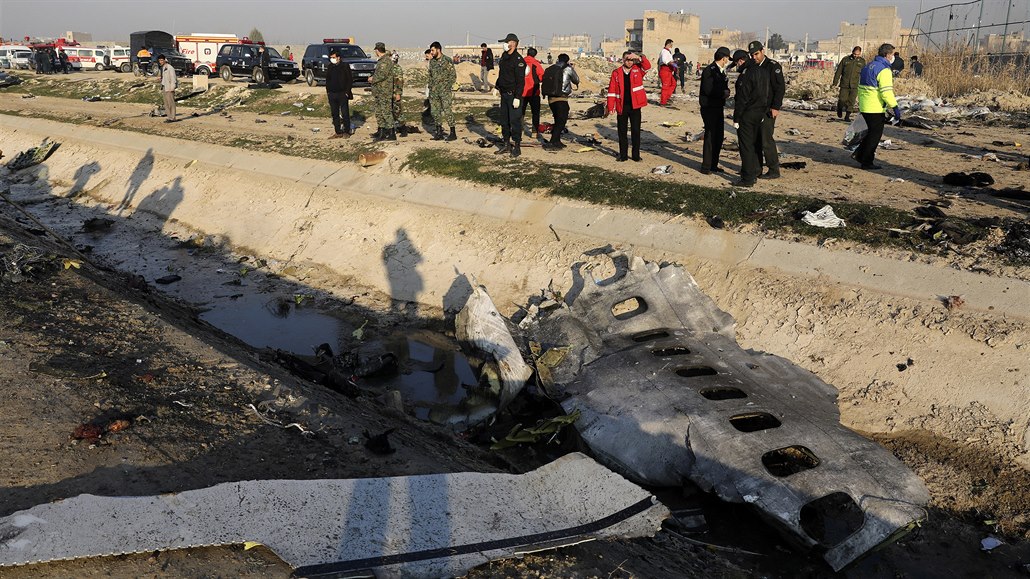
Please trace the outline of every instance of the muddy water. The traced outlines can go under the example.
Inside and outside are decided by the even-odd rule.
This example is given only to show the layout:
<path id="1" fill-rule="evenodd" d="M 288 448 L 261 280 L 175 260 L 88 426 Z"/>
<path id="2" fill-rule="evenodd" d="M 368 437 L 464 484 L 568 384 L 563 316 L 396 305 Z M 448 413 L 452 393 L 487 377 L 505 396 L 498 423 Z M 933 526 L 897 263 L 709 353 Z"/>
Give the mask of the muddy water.
<path id="1" fill-rule="evenodd" d="M 356 349 L 364 357 L 390 352 L 397 358 L 396 372 L 360 380 L 359 385 L 379 395 L 395 389 L 417 418 L 460 429 L 493 413 L 496 409 L 491 399 L 477 396 L 478 377 L 452 338 L 431 331 L 399 332 L 380 338 L 371 338 L 365 326 L 375 326 L 377 312 L 347 307 L 327 295 L 273 275 L 272 270 L 282 265 L 231 253 L 210 240 L 199 239 L 142 211 L 119 216 L 115 208 L 75 203 L 52 197 L 45 201 L 38 191 L 23 187 L 25 206 L 36 218 L 85 253 L 91 261 L 142 278 L 151 288 L 196 308 L 200 319 L 258 349 L 275 349 L 310 357 L 319 345 L 328 344 L 336 355 Z M 102 227 L 82 227 L 92 217 L 111 221 Z M 162 285 L 157 280 L 175 275 L 178 279 Z"/>

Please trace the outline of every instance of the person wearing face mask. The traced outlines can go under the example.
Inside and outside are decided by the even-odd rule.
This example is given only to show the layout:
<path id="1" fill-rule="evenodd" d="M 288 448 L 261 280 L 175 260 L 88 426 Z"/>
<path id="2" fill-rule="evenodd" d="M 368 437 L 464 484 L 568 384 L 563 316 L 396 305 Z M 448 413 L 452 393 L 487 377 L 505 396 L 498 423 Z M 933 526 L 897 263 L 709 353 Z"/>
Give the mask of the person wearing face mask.
<path id="1" fill-rule="evenodd" d="M 860 143 L 853 157 L 861 164 L 861 168 L 867 170 L 876 170 L 881 168 L 875 164 L 875 152 L 882 136 L 886 119 L 885 114 L 891 110 L 895 122 L 901 122 L 901 113 L 893 89 L 893 75 L 890 58 L 895 46 L 886 43 L 880 46 L 877 57 L 862 69 L 858 95 L 859 109 L 868 126 L 868 132 Z"/>
<path id="2" fill-rule="evenodd" d="M 729 64 L 731 53 L 727 47 L 719 47 L 715 53 L 714 61 L 704 69 L 701 76 L 699 102 L 704 128 L 703 159 L 701 173 L 724 172 L 718 165 L 724 138 L 724 115 L 723 110 L 730 93 L 726 71 Z"/>
<path id="3" fill-rule="evenodd" d="M 752 59 L 747 51 L 737 50 L 731 57 L 739 73 L 735 86 L 733 120 L 737 135 L 741 164 L 740 180 L 735 185 L 743 187 L 753 187 L 761 171 L 762 124 L 770 119 L 767 115 L 771 101 L 771 86 L 768 76 L 769 70 Z"/>
<path id="4" fill-rule="evenodd" d="M 521 155 L 522 117 L 521 98 L 525 89 L 526 63 L 517 50 L 519 42 L 518 37 L 513 33 L 509 33 L 505 38 L 498 41 L 506 43 L 506 50 L 501 56 L 498 62 L 498 77 L 494 86 L 500 94 L 501 121 L 503 145 L 495 154 L 499 155 L 510 154 L 513 158 Z"/>
<path id="5" fill-rule="evenodd" d="M 352 73 L 349 65 L 342 62 L 338 53 L 334 51 L 330 55 L 330 63 L 326 71 L 326 86 L 327 96 L 332 116 L 335 133 L 331 138 L 347 138 L 351 136 L 351 124 L 349 110 L 349 100 L 353 99 L 352 90 Z"/>
<path id="6" fill-rule="evenodd" d="M 604 116 L 606 118 L 614 111 L 617 115 L 617 123 L 620 145 L 620 150 L 617 159 L 620 163 L 630 159 L 641 162 L 640 151 L 641 111 L 647 104 L 647 97 L 643 85 L 643 76 L 652 66 L 645 56 L 627 50 L 623 55 L 623 66 L 612 72 L 607 97 L 607 104 Z M 632 136 L 632 157 L 628 156 L 629 147 L 628 128 Z"/>

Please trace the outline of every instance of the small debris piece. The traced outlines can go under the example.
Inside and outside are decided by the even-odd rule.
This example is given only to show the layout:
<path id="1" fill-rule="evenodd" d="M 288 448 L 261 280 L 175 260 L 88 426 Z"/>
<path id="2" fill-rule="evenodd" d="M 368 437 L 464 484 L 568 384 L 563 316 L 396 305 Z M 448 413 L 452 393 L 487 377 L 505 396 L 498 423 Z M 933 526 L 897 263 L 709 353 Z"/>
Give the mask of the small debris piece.
<path id="1" fill-rule="evenodd" d="M 108 231 L 114 225 L 114 221 L 108 218 L 94 217 L 84 221 L 82 226 L 81 231 L 91 233 Z"/>
<path id="2" fill-rule="evenodd" d="M 845 221 L 839 218 L 835 215 L 831 206 L 827 205 L 813 213 L 809 211 L 804 211 L 801 218 L 804 223 L 818 227 L 825 228 L 840 228 L 846 226 Z"/>
<path id="3" fill-rule="evenodd" d="M 375 152 L 359 154 L 358 162 L 360 166 L 365 167 L 373 166 L 382 162 L 388 157 L 388 153 L 384 151 L 377 151 Z"/>
<path id="4" fill-rule="evenodd" d="M 943 178 L 943 183 L 947 185 L 960 186 L 967 186 L 983 187 L 995 184 L 995 182 L 992 176 L 986 173 L 980 172 L 975 172 L 967 174 L 963 172 L 953 172 L 946 174 Z"/>
<path id="5" fill-rule="evenodd" d="M 797 170 L 801 170 L 807 168 L 807 162 L 803 161 L 793 161 L 789 162 L 783 162 L 780 164 L 781 168 L 788 169 Z"/>
<path id="6" fill-rule="evenodd" d="M 936 219 L 943 219 L 948 216 L 939 208 L 934 206 L 921 206 L 915 208 L 914 211 L 920 217 Z"/>
<path id="7" fill-rule="evenodd" d="M 16 171 L 36 165 L 45 161 L 59 148 L 61 144 L 51 141 L 47 137 L 40 145 L 17 154 L 12 160 L 7 163 L 7 168 L 12 171 Z"/>
<path id="8" fill-rule="evenodd" d="M 949 311 L 953 311 L 961 308 L 964 304 L 964 299 L 959 295 L 953 295 L 949 296 L 942 297 L 942 302 Z"/>
<path id="9" fill-rule="evenodd" d="M 801 135 L 801 131 L 798 129 L 794 128 L 790 128 L 785 132 L 790 135 L 797 136 Z"/>
<path id="10" fill-rule="evenodd" d="M 155 283 L 162 285 L 166 285 L 174 283 L 183 279 L 178 275 L 172 274 L 156 279 Z"/>
<path id="11" fill-rule="evenodd" d="M 104 433 L 104 429 L 100 425 L 92 424 L 81 424 L 73 430 L 72 438 L 78 440 L 85 440 L 94 441 L 99 439 Z"/>
<path id="12" fill-rule="evenodd" d="M 562 429 L 569 425 L 574 424 L 581 416 L 582 412 L 578 409 L 569 414 L 539 421 L 532 427 L 523 429 L 520 423 L 511 429 L 504 439 L 497 441 L 491 446 L 491 450 L 501 450 L 524 444 L 533 444 L 543 441 L 546 437 L 548 443 L 555 439 Z"/>
<path id="13" fill-rule="evenodd" d="M 990 551 L 1001 545 L 1005 544 L 998 539 L 990 536 L 981 540 L 981 549 L 984 551 Z"/>
<path id="14" fill-rule="evenodd" d="M 713 215 L 706 218 L 706 222 L 713 228 L 718 229 L 722 229 L 725 227 L 725 223 L 723 219 L 717 215 Z"/>
<path id="15" fill-rule="evenodd" d="M 661 165 L 651 170 L 651 174 L 667 175 L 672 174 L 672 165 Z"/>

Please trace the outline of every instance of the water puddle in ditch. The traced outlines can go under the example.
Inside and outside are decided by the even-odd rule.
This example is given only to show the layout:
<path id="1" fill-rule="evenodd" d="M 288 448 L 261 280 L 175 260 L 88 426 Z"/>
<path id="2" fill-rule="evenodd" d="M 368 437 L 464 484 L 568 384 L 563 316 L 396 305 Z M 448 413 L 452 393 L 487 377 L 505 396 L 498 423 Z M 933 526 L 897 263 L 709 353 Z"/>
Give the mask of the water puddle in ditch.
<path id="1" fill-rule="evenodd" d="M 429 330 L 401 331 L 379 337 L 354 332 L 370 323 L 374 326 L 375 311 L 348 307 L 308 287 L 272 274 L 277 265 L 234 253 L 222 246 L 194 240 L 192 234 L 140 211 L 122 217 L 111 213 L 111 207 L 79 205 L 62 198 L 33 203 L 29 208 L 39 220 L 89 254 L 90 260 L 144 279 L 151 291 L 157 291 L 198 308 L 198 318 L 258 349 L 282 350 L 300 357 L 312 357 L 320 344 L 328 344 L 338 359 L 356 353 L 358 359 L 389 353 L 397 362 L 391 370 L 380 376 L 359 379 L 358 385 L 373 395 L 399 390 L 406 406 L 416 417 L 459 430 L 496 412 L 494 398 L 480 394 L 479 379 L 453 338 Z M 88 227 L 90 219 L 107 221 L 101 230 Z M 160 284 L 156 280 L 172 275 L 178 278 L 170 284 Z"/>

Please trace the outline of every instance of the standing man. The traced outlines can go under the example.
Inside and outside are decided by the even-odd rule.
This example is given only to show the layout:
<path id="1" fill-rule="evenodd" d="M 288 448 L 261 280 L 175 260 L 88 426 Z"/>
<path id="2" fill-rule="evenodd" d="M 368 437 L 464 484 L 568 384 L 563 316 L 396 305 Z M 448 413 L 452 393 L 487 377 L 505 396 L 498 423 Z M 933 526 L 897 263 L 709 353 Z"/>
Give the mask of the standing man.
<path id="1" fill-rule="evenodd" d="M 549 51 L 546 58 L 547 62 L 547 64 L 550 65 L 552 64 L 552 55 Z"/>
<path id="2" fill-rule="evenodd" d="M 676 64 L 673 58 L 672 47 L 673 41 L 667 38 L 658 59 L 660 84 L 661 82 L 660 106 L 666 106 L 668 102 L 675 90 L 675 76 Z"/>
<path id="3" fill-rule="evenodd" d="M 160 84 L 162 89 L 164 106 L 166 113 L 166 123 L 176 122 L 176 114 L 175 91 L 178 85 L 175 69 L 167 60 L 165 54 L 160 54 L 158 57 Z"/>
<path id="4" fill-rule="evenodd" d="M 868 126 L 868 131 L 855 152 L 854 157 L 861 164 L 861 168 L 867 170 L 876 170 L 881 168 L 874 163 L 876 149 L 881 139 L 886 119 L 885 113 L 892 110 L 895 122 L 900 122 L 901 114 L 893 90 L 893 73 L 889 59 L 895 47 L 887 42 L 879 47 L 877 57 L 862 69 L 858 98 L 860 111 Z"/>
<path id="5" fill-rule="evenodd" d="M 550 74 L 561 74 L 562 82 L 560 95 L 548 94 L 549 104 L 554 120 L 551 131 L 551 137 L 549 142 L 544 143 L 543 150 L 559 150 L 566 147 L 561 141 L 569 116 L 570 107 L 568 101 L 572 91 L 572 84 L 578 85 L 580 81 L 578 75 L 570 61 L 569 55 L 565 53 L 560 53 L 556 64 L 548 68 L 555 70 Z"/>
<path id="6" fill-rule="evenodd" d="M 394 80 L 394 68 L 392 58 L 387 52 L 384 42 L 376 42 L 374 49 L 374 53 L 378 59 L 373 74 L 368 80 L 371 86 L 378 131 L 372 137 L 373 141 L 396 140 L 396 133 L 393 128 L 392 113 L 392 107 Z"/>
<path id="7" fill-rule="evenodd" d="M 148 74 L 151 61 L 151 56 L 149 51 L 146 47 L 142 47 L 136 54 L 137 62 L 137 68 L 143 76 Z"/>
<path id="8" fill-rule="evenodd" d="M 433 140 L 453 141 L 457 139 L 454 114 L 452 108 L 452 94 L 456 76 L 455 68 L 451 59 L 444 56 L 442 52 L 442 44 L 435 40 L 430 47 L 430 56 L 428 72 L 429 83 L 428 92 L 431 114 L 435 124 Z M 450 131 L 448 136 L 444 138 L 443 127 L 445 121 Z"/>
<path id="9" fill-rule="evenodd" d="M 499 59 L 498 68 L 498 77 L 494 87 L 500 92 L 501 123 L 503 143 L 501 149 L 494 153 L 498 155 L 508 153 L 513 157 L 521 156 L 522 116 L 522 111 L 520 99 L 524 91 L 526 73 L 526 63 L 517 50 L 519 42 L 518 37 L 513 33 L 509 33 L 505 38 L 498 41 L 506 43 L 506 49 Z"/>
<path id="10" fill-rule="evenodd" d="M 399 65 L 400 54 L 395 50 L 392 54 L 392 61 L 394 65 L 394 80 L 393 95 L 391 103 L 391 115 L 394 123 L 393 127 L 399 137 L 406 137 L 406 128 L 403 121 L 403 70 Z"/>
<path id="11" fill-rule="evenodd" d="M 702 71 L 700 86 L 700 111 L 704 126 L 703 159 L 701 173 L 724 172 L 718 165 L 722 146 L 724 141 L 724 107 L 729 96 L 728 79 L 726 73 L 731 54 L 727 47 L 719 47 L 715 53 L 713 62 Z"/>
<path id="12" fill-rule="evenodd" d="M 293 60 L 293 56 L 290 45 L 286 45 L 281 55 L 284 59 L 292 61 Z"/>
<path id="13" fill-rule="evenodd" d="M 892 58 L 888 59 L 891 63 L 892 72 L 894 76 L 900 76 L 905 68 L 904 60 L 898 52 L 894 52 Z"/>
<path id="14" fill-rule="evenodd" d="M 837 102 L 836 113 L 838 118 L 844 117 L 845 121 L 850 121 L 850 116 L 857 101 L 861 70 L 866 66 L 866 61 L 861 55 L 863 49 L 859 46 L 855 46 L 851 54 L 840 61 L 836 68 L 831 88 L 839 84 L 840 88 Z"/>
<path id="15" fill-rule="evenodd" d="M 489 92 L 490 86 L 488 79 L 489 71 L 493 70 L 494 66 L 494 56 L 492 50 L 484 43 L 482 43 L 480 60 L 481 72 L 482 92 Z"/>
<path id="16" fill-rule="evenodd" d="M 774 135 L 776 119 L 781 109 L 785 91 L 785 81 L 780 63 L 776 60 L 765 57 L 763 44 L 756 40 L 749 44 L 748 51 L 756 64 L 763 69 L 770 84 L 768 93 L 770 98 L 770 102 L 765 121 L 761 125 L 761 143 L 759 151 L 759 157 L 760 163 L 764 158 L 764 164 L 769 171 L 759 177 L 766 179 L 776 179 L 780 177 L 778 153 Z"/>
<path id="17" fill-rule="evenodd" d="M 914 77 L 921 77 L 923 72 L 923 64 L 918 61 L 918 56 L 912 56 L 910 60 L 910 68 L 912 71 Z"/>
<path id="18" fill-rule="evenodd" d="M 534 47 L 530 47 L 524 60 L 526 64 L 526 75 L 522 97 L 521 113 L 523 118 L 528 105 L 532 111 L 532 123 L 530 133 L 532 138 L 537 138 L 540 121 L 541 95 L 540 88 L 544 70 L 542 65 L 536 57 L 538 53 Z"/>
<path id="19" fill-rule="evenodd" d="M 604 115 L 605 119 L 614 111 L 617 115 L 617 122 L 620 145 L 618 161 L 623 162 L 630 158 L 637 162 L 642 161 L 639 153 L 640 145 L 641 110 L 647 104 L 647 97 L 643 85 L 643 76 L 652 67 L 645 56 L 627 50 L 623 55 L 623 66 L 612 72 L 608 91 L 606 111 Z M 627 157 L 628 149 L 627 128 L 631 124 L 632 142 L 632 157 Z"/>
<path id="20" fill-rule="evenodd" d="M 737 185 L 744 187 L 753 187 L 761 170 L 760 162 L 762 131 L 762 125 L 770 120 L 767 115 L 771 98 L 768 70 L 749 58 L 748 52 L 738 50 L 731 56 L 739 72 L 735 87 L 735 104 L 733 116 L 734 127 L 737 131 L 738 143 L 741 159 L 741 178 Z"/>
<path id="21" fill-rule="evenodd" d="M 69 59 L 63 48 L 58 48 L 58 58 L 60 65 L 60 69 L 64 74 L 68 74 L 70 71 Z"/>
<path id="22" fill-rule="evenodd" d="M 270 55 L 263 44 L 258 45 L 259 59 L 259 63 L 262 74 L 262 78 L 259 84 L 265 84 L 269 83 Z"/>
<path id="23" fill-rule="evenodd" d="M 685 76 L 687 69 L 687 61 L 685 56 L 677 46 L 673 55 L 673 59 L 676 65 L 676 78 L 678 79 L 681 93 L 685 91 L 684 85 L 685 83 Z"/>
<path id="24" fill-rule="evenodd" d="M 331 138 L 349 138 L 351 134 L 351 123 L 349 109 L 349 100 L 353 99 L 352 90 L 352 73 L 349 65 L 341 61 L 338 52 L 334 50 L 330 54 L 330 63 L 326 71 L 326 86 L 327 96 L 332 116 L 335 132 Z"/>

